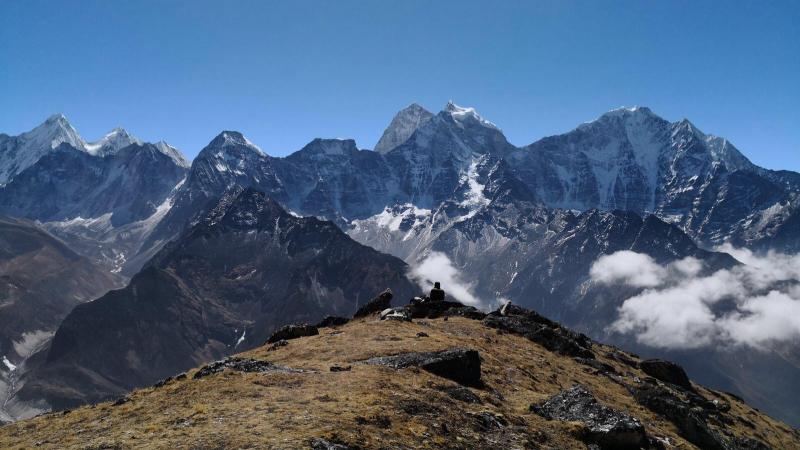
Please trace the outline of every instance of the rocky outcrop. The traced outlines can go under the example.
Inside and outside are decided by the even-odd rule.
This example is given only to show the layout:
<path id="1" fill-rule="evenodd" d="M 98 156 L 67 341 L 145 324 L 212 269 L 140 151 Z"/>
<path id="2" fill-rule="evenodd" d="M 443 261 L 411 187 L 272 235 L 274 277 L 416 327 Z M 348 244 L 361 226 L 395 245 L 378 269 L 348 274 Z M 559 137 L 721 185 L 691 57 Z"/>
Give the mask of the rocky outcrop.
<path id="1" fill-rule="evenodd" d="M 410 322 L 412 320 L 409 312 L 406 308 L 402 307 L 396 307 L 394 308 L 388 308 L 384 310 L 380 313 L 380 320 L 406 321 Z"/>
<path id="2" fill-rule="evenodd" d="M 481 363 L 479 354 L 476 350 L 461 348 L 457 348 L 434 352 L 417 352 L 371 358 L 362 362 L 365 364 L 386 366 L 398 369 L 413 367 L 418 367 L 434 374 L 457 382 L 463 385 L 478 387 L 482 386 L 481 375 Z"/>
<path id="3" fill-rule="evenodd" d="M 301 373 L 301 370 L 294 369 L 277 365 L 270 362 L 245 358 L 228 358 L 222 361 L 218 361 L 202 367 L 193 375 L 193 379 L 199 379 L 217 373 L 221 372 L 226 369 L 244 372 L 266 373 L 271 372 L 296 373 Z"/>
<path id="4" fill-rule="evenodd" d="M 709 426 L 709 418 L 717 416 L 718 412 L 713 404 L 698 396 L 689 394 L 685 400 L 669 389 L 654 383 L 644 382 L 636 386 L 628 387 L 637 402 L 654 412 L 666 418 L 678 428 L 682 437 L 701 448 L 712 450 L 726 450 L 730 448 L 728 442 L 716 431 Z"/>
<path id="5" fill-rule="evenodd" d="M 591 350 L 591 340 L 585 335 L 563 328 L 558 324 L 534 312 L 507 303 L 504 307 L 487 315 L 483 320 L 484 324 L 489 327 L 523 336 L 528 339 L 543 346 L 549 350 L 563 355 L 584 358 L 593 359 L 594 355 Z"/>
<path id="6" fill-rule="evenodd" d="M 680 365 L 672 362 L 660 359 L 649 359 L 640 362 L 639 366 L 643 372 L 659 380 L 679 386 L 689 390 L 694 390 L 686 373 Z"/>
<path id="7" fill-rule="evenodd" d="M 532 405 L 531 410 L 548 419 L 553 420 L 580 422 L 585 426 L 585 438 L 587 442 L 598 445 L 603 449 L 628 449 L 632 450 L 649 447 L 648 438 L 641 422 L 627 414 L 600 404 L 591 393 L 581 386 L 577 385 L 555 395 L 540 405 Z"/>
<path id="8" fill-rule="evenodd" d="M 266 343 L 271 344 L 280 341 L 295 339 L 308 336 L 318 335 L 319 332 L 316 326 L 305 324 L 290 324 L 282 327 L 275 331 L 268 339 Z"/>
<path id="9" fill-rule="evenodd" d="M 386 290 L 368 302 L 358 308 L 353 317 L 358 318 L 378 313 L 390 307 L 393 294 L 390 289 L 386 289 Z"/>
<path id="10" fill-rule="evenodd" d="M 426 318 L 431 319 L 448 316 L 460 316 L 472 319 L 481 320 L 487 315 L 474 307 L 465 305 L 459 302 L 451 301 L 431 301 L 428 299 L 420 297 L 415 297 L 407 307 L 410 313 L 412 318 Z"/>

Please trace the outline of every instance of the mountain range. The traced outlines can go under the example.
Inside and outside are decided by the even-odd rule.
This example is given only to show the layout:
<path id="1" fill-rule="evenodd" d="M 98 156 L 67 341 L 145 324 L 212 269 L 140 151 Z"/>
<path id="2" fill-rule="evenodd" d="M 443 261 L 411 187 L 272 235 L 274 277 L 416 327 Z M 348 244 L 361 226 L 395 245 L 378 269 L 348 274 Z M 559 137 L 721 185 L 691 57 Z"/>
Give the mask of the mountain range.
<path id="1" fill-rule="evenodd" d="M 271 157 L 237 131 L 224 131 L 214 138 L 189 165 L 177 150 L 163 143 L 147 144 L 118 128 L 96 143 L 86 143 L 62 116 L 54 116 L 30 132 L 14 137 L 0 135 L 0 214 L 27 219 L 108 273 L 131 280 L 127 287 L 75 308 L 62 324 L 22 392 L 23 401 L 61 406 L 102 399 L 225 354 L 246 330 L 245 345 L 254 345 L 277 325 L 350 310 L 362 299 L 392 285 L 401 300 L 414 294 L 408 275 L 433 255 L 443 254 L 476 301 L 486 308 L 504 298 L 531 307 L 592 336 L 637 346 L 628 336 L 615 336 L 607 331 L 623 301 L 638 291 L 603 286 L 593 281 L 589 271 L 598 257 L 624 250 L 646 254 L 662 265 L 691 257 L 701 261 L 708 272 L 742 264 L 717 248 L 724 243 L 757 251 L 800 252 L 800 173 L 760 169 L 725 139 L 703 133 L 687 120 L 668 122 L 645 107 L 617 108 L 571 131 L 519 147 L 508 142 L 500 129 L 473 110 L 449 103 L 436 115 L 415 104 L 398 112 L 373 150 L 359 149 L 353 140 L 317 139 L 286 157 Z M 672 356 L 688 364 L 692 376 L 706 384 L 735 391 L 760 408 L 794 424 L 800 423 L 798 382 L 764 383 L 772 376 L 800 380 L 796 342 L 789 351 L 702 349 Z M 295 261 L 291 248 L 314 242 L 320 255 Z M 182 311 L 196 311 L 200 316 L 186 318 L 183 332 L 168 329 Z M 119 343 L 90 338 L 97 330 L 125 335 Z M 295 277 L 295 285 L 272 289 L 280 280 L 275 273 Z M 161 361 L 141 359 L 155 348 L 169 357 Z M 729 362 L 731 353 L 743 361 L 739 371 Z M 341 273 L 343 258 L 353 258 L 352 267 Z M 642 346 L 636 349 L 657 356 L 661 350 Z M 160 298 L 176 302 L 147 305 L 147 301 Z"/>

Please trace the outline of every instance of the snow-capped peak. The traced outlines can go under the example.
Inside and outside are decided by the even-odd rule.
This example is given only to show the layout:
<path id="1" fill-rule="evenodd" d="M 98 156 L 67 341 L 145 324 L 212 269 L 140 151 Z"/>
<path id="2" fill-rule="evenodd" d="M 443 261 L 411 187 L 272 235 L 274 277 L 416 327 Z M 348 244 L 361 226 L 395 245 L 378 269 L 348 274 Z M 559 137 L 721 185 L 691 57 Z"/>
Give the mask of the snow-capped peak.
<path id="1" fill-rule="evenodd" d="M 262 155 L 265 153 L 261 149 L 246 138 L 242 133 L 235 131 L 223 131 L 212 141 L 211 145 L 215 147 L 222 147 L 222 148 L 234 146 L 243 146 L 251 149 Z"/>
<path id="2" fill-rule="evenodd" d="M 94 142 L 85 144 L 84 148 L 89 153 L 93 155 L 106 155 L 115 153 L 123 148 L 133 144 L 141 144 L 141 141 L 121 127 L 116 127 L 100 139 Z"/>
<path id="3" fill-rule="evenodd" d="M 655 118 L 663 120 L 649 108 L 644 106 L 635 106 L 631 107 L 620 107 L 606 112 L 596 119 L 585 123 L 583 125 L 591 124 L 616 119 L 620 119 L 624 121 L 642 121 L 651 118 Z"/>
<path id="4" fill-rule="evenodd" d="M 462 107 L 456 104 L 450 99 L 442 111 L 451 116 L 456 122 L 463 123 L 469 121 L 473 121 L 479 123 L 484 126 L 498 130 L 500 129 L 491 122 L 482 118 L 473 107 Z"/>
<path id="5" fill-rule="evenodd" d="M 67 143 L 76 148 L 83 149 L 85 145 L 85 141 L 80 136 L 72 126 L 64 115 L 59 113 L 51 116 L 43 123 L 29 132 L 24 133 L 19 136 L 26 147 L 44 149 L 54 149 L 63 143 Z"/>

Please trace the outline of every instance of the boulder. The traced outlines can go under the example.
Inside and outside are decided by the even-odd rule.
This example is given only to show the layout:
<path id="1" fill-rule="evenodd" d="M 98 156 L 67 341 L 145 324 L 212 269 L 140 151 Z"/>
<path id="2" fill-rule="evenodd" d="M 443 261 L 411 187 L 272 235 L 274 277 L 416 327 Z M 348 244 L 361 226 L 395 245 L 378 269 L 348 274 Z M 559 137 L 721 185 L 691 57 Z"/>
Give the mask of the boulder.
<path id="1" fill-rule="evenodd" d="M 358 318 L 378 313 L 390 307 L 393 296 L 391 289 L 386 289 L 386 290 L 373 299 L 361 306 L 356 312 L 353 317 Z"/>
<path id="2" fill-rule="evenodd" d="M 407 309 L 403 307 L 397 307 L 393 308 L 388 308 L 384 310 L 380 313 L 380 320 L 410 321 L 411 321 L 411 315 Z"/>
<path id="3" fill-rule="evenodd" d="M 419 367 L 438 376 L 452 380 L 463 385 L 478 387 L 482 386 L 481 378 L 480 359 L 479 353 L 475 350 L 462 348 L 457 348 L 434 352 L 414 352 L 395 355 L 371 358 L 363 362 L 364 364 L 388 366 L 397 369 L 412 367 Z"/>
<path id="4" fill-rule="evenodd" d="M 540 405 L 532 405 L 530 409 L 545 418 L 551 420 L 571 421 L 584 423 L 585 429 L 585 438 L 587 442 L 598 445 L 601 449 L 639 449 L 648 446 L 649 441 L 643 425 L 636 419 L 624 413 L 600 404 L 589 391 L 580 385 L 576 385 L 555 395 Z"/>
<path id="5" fill-rule="evenodd" d="M 654 412 L 662 416 L 674 424 L 678 429 L 681 436 L 698 447 L 711 450 L 724 450 L 729 447 L 723 437 L 710 427 L 707 420 L 709 412 L 700 407 L 683 400 L 668 389 L 653 383 L 646 382 L 628 388 L 637 402 Z"/>
<path id="6" fill-rule="evenodd" d="M 591 340 L 585 335 L 563 328 L 558 324 L 532 311 L 507 303 L 502 308 L 487 315 L 483 320 L 485 326 L 520 335 L 542 346 L 551 351 L 567 356 L 594 359 L 595 357 L 591 350 Z"/>
<path id="7" fill-rule="evenodd" d="M 659 380 L 679 386 L 691 391 L 694 390 L 686 373 L 682 367 L 675 363 L 660 359 L 650 359 L 639 362 L 640 369 L 647 374 Z"/>
<path id="8" fill-rule="evenodd" d="M 322 328 L 340 326 L 346 324 L 351 320 L 348 318 L 337 316 L 331 316 L 329 315 L 322 319 L 316 326 L 318 328 Z"/>
<path id="9" fill-rule="evenodd" d="M 273 333 L 267 341 L 268 344 L 274 343 L 281 340 L 286 340 L 295 339 L 308 336 L 318 335 L 319 332 L 316 326 L 305 324 L 291 324 L 282 327 Z"/>

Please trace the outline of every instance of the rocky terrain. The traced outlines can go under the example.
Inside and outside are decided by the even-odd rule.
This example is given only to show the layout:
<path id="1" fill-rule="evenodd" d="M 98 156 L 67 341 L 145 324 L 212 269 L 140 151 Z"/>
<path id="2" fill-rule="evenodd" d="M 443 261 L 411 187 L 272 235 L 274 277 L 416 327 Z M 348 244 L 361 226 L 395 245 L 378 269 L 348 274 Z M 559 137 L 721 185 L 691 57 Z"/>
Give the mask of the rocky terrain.
<path id="1" fill-rule="evenodd" d="M 40 411 L 42 406 L 23 405 L 15 401 L 14 396 L 26 383 L 30 370 L 38 365 L 50 339 L 63 319 L 76 305 L 95 299 L 111 289 L 121 286 L 123 280 L 74 252 L 65 244 L 30 221 L 0 216 L 0 421 L 7 421 L 17 417 L 25 417 Z"/>
<path id="2" fill-rule="evenodd" d="M 293 216 L 261 192 L 241 188 L 227 193 L 211 211 L 177 240 L 164 247 L 124 289 L 113 291 L 90 303 L 78 306 L 67 316 L 55 334 L 45 361 L 32 373 L 29 381 L 17 396 L 22 400 L 44 400 L 53 408 L 72 407 L 80 403 L 99 401 L 151 383 L 199 364 L 262 344 L 276 327 L 295 321 L 315 322 L 330 314 L 350 314 L 386 285 L 402 298 L 410 297 L 415 288 L 405 276 L 406 265 L 400 260 L 356 243 L 331 222 Z"/>
<path id="3" fill-rule="evenodd" d="M 404 261 L 417 281 L 421 275 L 416 270 L 432 260 L 456 275 L 464 301 L 490 308 L 503 298 L 534 309 L 590 336 L 654 357 L 669 357 L 683 364 L 694 378 L 710 386 L 738 393 L 755 406 L 793 424 L 800 423 L 796 405 L 800 398 L 800 362 L 797 341 L 733 348 L 714 345 L 676 351 L 644 345 L 633 335 L 609 331 L 625 301 L 647 289 L 597 283 L 590 270 L 600 257 L 622 251 L 636 252 L 664 265 L 695 259 L 705 275 L 743 264 L 730 256 L 738 246 L 759 253 L 799 251 L 800 174 L 767 170 L 752 164 L 730 141 L 699 131 L 689 120 L 667 121 L 645 107 L 619 108 L 568 132 L 519 147 L 507 141 L 501 129 L 472 109 L 449 103 L 436 114 L 414 104 L 396 114 L 372 152 L 347 139 L 316 139 L 287 157 L 273 157 L 237 131 L 222 131 L 188 164 L 176 149 L 162 143 L 148 144 L 117 128 L 93 144 L 83 140 L 61 114 L 22 136 L 0 136 L 0 212 L 31 219 L 96 264 L 131 281 L 130 286 L 98 303 L 140 305 L 138 287 L 162 285 L 156 267 L 179 264 L 168 258 L 191 229 L 199 229 L 228 191 L 249 188 L 262 192 L 290 216 L 315 217 L 339 228 L 355 241 Z M 249 339 L 302 316 L 314 316 L 353 307 L 353 300 L 317 290 L 321 281 L 305 272 L 295 291 L 319 301 L 273 302 L 271 288 L 282 285 L 276 277 L 265 283 L 245 272 L 207 265 L 204 282 L 177 286 L 167 297 L 188 295 L 202 320 L 189 328 L 217 330 L 192 341 L 180 355 L 194 355 L 179 365 L 184 368 L 230 353 L 220 349 L 244 337 L 243 345 L 253 344 Z M 113 364 L 108 372 L 125 371 L 111 380 L 92 371 L 70 380 L 79 389 L 67 393 L 41 377 L 22 392 L 75 401 L 103 398 L 149 382 L 162 371 L 140 378 L 126 367 L 138 365 L 135 361 Z M 97 345 L 84 336 L 81 347 L 66 338 L 47 365 L 103 365 Z M 185 264 L 192 265 L 203 257 L 218 258 L 230 243 L 223 240 L 207 249 L 201 239 Z M 735 299 L 725 298 L 709 314 L 727 314 Z M 239 235 L 242 258 L 259 259 L 244 244 L 251 236 Z M 794 280 L 784 280 L 776 286 L 762 287 L 759 295 L 775 290 L 786 291 Z M 228 284 L 247 287 L 231 291 L 247 299 L 242 305 L 228 298 Z M 81 336 L 71 321 L 64 326 L 63 336 Z M 206 304 L 216 311 L 226 312 L 204 317 Z M 269 259 L 262 270 L 283 267 Z M 164 340 L 176 332 L 165 325 Z M 247 263 L 235 258 L 229 264 L 244 267 Z"/>
<path id="4" fill-rule="evenodd" d="M 0 445 L 4 448 L 258 448 L 361 449 L 384 448 L 608 449 L 671 448 L 740 449 L 795 448 L 800 445 L 800 433 L 752 408 L 732 394 L 708 389 L 690 381 L 681 367 L 664 360 L 645 360 L 616 348 L 595 342 L 531 311 L 510 305 L 489 314 L 452 302 L 435 304 L 419 302 L 378 312 L 388 299 L 379 297 L 357 319 L 328 318 L 318 325 L 282 330 L 270 343 L 165 379 L 110 402 L 45 415 L 0 427 Z"/>

